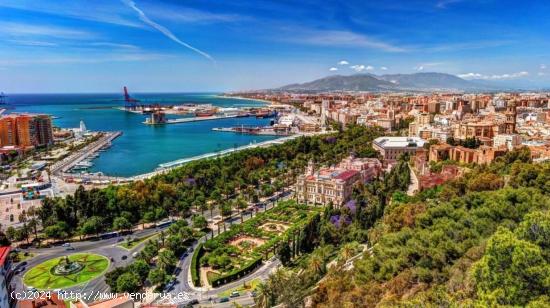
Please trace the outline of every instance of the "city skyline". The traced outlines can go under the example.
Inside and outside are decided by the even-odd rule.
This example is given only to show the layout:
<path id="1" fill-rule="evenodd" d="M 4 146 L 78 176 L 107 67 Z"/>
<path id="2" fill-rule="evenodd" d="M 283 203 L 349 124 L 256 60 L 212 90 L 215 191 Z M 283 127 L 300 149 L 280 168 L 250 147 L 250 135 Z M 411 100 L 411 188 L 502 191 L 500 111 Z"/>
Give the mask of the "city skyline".
<path id="1" fill-rule="evenodd" d="M 550 84 L 547 68 L 550 62 L 546 37 L 550 23 L 545 17 L 550 11 L 550 5 L 541 1 L 530 1 L 519 6 L 511 1 L 478 1 L 456 0 L 422 1 L 397 1 L 390 4 L 353 1 L 345 3 L 308 1 L 296 2 L 265 1 L 259 4 L 251 1 L 224 3 L 192 1 L 184 5 L 176 1 L 95 1 L 91 4 L 83 1 L 7 1 L 0 3 L 0 91 L 15 93 L 74 92 L 117 92 L 123 84 L 139 92 L 164 91 L 224 91 L 269 88 L 296 82 L 303 82 L 333 74 L 443 72 L 470 79 L 544 86 Z"/>

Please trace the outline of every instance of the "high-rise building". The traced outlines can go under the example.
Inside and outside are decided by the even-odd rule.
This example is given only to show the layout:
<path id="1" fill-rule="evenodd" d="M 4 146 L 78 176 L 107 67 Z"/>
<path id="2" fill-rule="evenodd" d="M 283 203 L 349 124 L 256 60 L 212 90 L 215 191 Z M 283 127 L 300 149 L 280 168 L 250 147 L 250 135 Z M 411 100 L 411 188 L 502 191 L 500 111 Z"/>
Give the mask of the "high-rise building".
<path id="1" fill-rule="evenodd" d="M 53 133 L 51 121 L 50 117 L 46 115 L 38 115 L 34 117 L 35 126 L 36 142 L 36 146 L 48 146 L 53 144 Z"/>
<path id="2" fill-rule="evenodd" d="M 15 117 L 9 117 L 8 116 L 0 118 L 0 146 L 13 146 L 17 145 L 17 141 L 16 122 Z"/>
<path id="3" fill-rule="evenodd" d="M 28 115 L 21 115 L 16 117 L 17 141 L 17 145 L 25 148 L 33 146 L 35 142 L 36 133 L 35 124 L 32 116 Z"/>
<path id="4" fill-rule="evenodd" d="M 0 146 L 17 146 L 23 148 L 27 148 L 39 146 L 48 146 L 53 144 L 53 135 L 51 119 L 48 115 L 37 115 L 23 114 L 21 115 L 8 115 L 0 118 Z"/>

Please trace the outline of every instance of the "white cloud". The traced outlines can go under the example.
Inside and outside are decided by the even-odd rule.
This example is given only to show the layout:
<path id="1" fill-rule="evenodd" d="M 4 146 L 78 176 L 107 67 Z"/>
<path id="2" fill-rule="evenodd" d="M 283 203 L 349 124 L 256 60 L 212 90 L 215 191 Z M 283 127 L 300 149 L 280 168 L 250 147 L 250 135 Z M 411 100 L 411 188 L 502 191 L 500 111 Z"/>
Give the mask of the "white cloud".
<path id="1" fill-rule="evenodd" d="M 127 14 L 125 9 L 122 13 L 118 3 L 110 1 L 101 1 L 97 0 L 93 1 L 93 9 L 90 9 L 91 6 L 87 4 L 83 5 L 82 1 L 68 0 L 42 1 L 1 0 L 0 7 L 4 7 L 31 12 L 35 12 L 84 20 L 131 27 L 137 27 L 141 28 L 145 27 L 141 23 L 133 21 L 134 17 Z"/>
<path id="2" fill-rule="evenodd" d="M 525 77 L 529 75 L 529 73 L 525 71 L 521 71 L 521 72 L 503 74 L 497 75 L 499 74 L 487 75 L 486 75 L 478 73 L 473 73 L 459 74 L 458 77 L 465 79 L 474 79 L 495 80 L 502 80 L 520 78 Z"/>
<path id="3" fill-rule="evenodd" d="M 339 65 L 349 65 L 349 62 L 345 60 L 342 60 L 337 63 Z"/>
<path id="4" fill-rule="evenodd" d="M 53 47 L 58 46 L 58 44 L 50 42 L 45 41 L 29 40 L 7 40 L 10 42 L 14 44 L 26 46 L 41 47 Z"/>
<path id="5" fill-rule="evenodd" d="M 429 62 L 425 63 L 421 63 L 414 67 L 414 70 L 418 71 L 422 71 L 429 67 L 433 67 L 443 65 L 441 64 L 445 64 L 442 62 Z"/>
<path id="6" fill-rule="evenodd" d="M 172 57 L 171 55 L 147 53 L 148 54 L 140 53 L 109 53 L 107 54 L 97 55 L 93 57 L 82 55 L 83 56 L 73 55 L 68 56 L 56 55 L 46 55 L 39 57 L 32 58 L 28 57 L 11 58 L 8 60 L 4 60 L 0 59 L 0 66 L 8 67 L 19 66 L 36 65 L 41 64 L 46 65 L 69 64 L 91 64 L 100 63 L 123 62 L 132 62 L 151 61 L 163 59 L 168 59 Z"/>
<path id="7" fill-rule="evenodd" d="M 384 71 L 388 70 L 388 68 L 384 66 L 383 65 L 380 69 Z"/>
<path id="8" fill-rule="evenodd" d="M 3 34 L 15 37 L 22 37 L 26 38 L 33 37 L 44 37 L 68 39 L 92 39 L 98 36 L 95 33 L 68 28 L 46 25 L 28 24 L 24 23 L 6 22 L 0 22 L 0 34 Z"/>
<path id="9" fill-rule="evenodd" d="M 334 67 L 332 67 L 328 70 L 331 71 L 338 71 L 338 68 Z"/>
<path id="10" fill-rule="evenodd" d="M 323 46 L 350 47 L 361 47 L 381 50 L 389 52 L 403 52 L 407 49 L 389 43 L 360 34 L 354 32 L 333 30 L 327 31 L 307 30 L 297 34 L 294 32 L 289 34 L 285 39 L 295 43 L 316 45 Z"/>
<path id="11" fill-rule="evenodd" d="M 541 70 L 545 70 L 547 67 L 545 64 L 541 64 L 540 67 Z"/>
<path id="12" fill-rule="evenodd" d="M 365 70 L 366 70 L 366 66 L 364 65 L 353 65 L 349 67 L 357 72 L 361 72 Z"/>
<path id="13" fill-rule="evenodd" d="M 198 10 L 190 8 L 177 6 L 155 6 L 148 10 L 148 14 L 162 20 L 168 20 L 176 22 L 204 24 L 226 22 L 233 22 L 251 19 L 248 17 L 233 14 L 221 14 Z"/>
<path id="14" fill-rule="evenodd" d="M 101 47 L 116 48 L 121 49 L 136 50 L 140 49 L 138 46 L 130 44 L 115 43 L 107 42 L 96 42 L 94 43 L 90 43 L 91 46 Z"/>
<path id="15" fill-rule="evenodd" d="M 366 67 L 366 70 L 374 70 L 374 67 L 369 65 Z"/>
<path id="16" fill-rule="evenodd" d="M 209 54 L 186 43 L 182 41 L 177 37 L 169 30 L 165 27 L 159 24 L 148 18 L 146 14 L 140 9 L 136 5 L 134 1 L 128 0 L 120 0 L 130 8 L 137 12 L 139 16 L 140 20 L 157 30 L 173 41 L 199 54 L 212 61 L 216 61 Z"/>

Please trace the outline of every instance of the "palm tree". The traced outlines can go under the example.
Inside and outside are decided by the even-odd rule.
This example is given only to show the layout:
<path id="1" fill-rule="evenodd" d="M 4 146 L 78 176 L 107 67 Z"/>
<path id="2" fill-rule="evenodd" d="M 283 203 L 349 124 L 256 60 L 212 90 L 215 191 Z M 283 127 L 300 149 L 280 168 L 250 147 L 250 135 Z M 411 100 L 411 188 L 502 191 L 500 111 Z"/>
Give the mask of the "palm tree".
<path id="1" fill-rule="evenodd" d="M 341 254 L 343 261 L 347 261 L 348 260 L 354 255 L 356 250 L 355 247 L 356 245 L 353 243 L 347 243 L 342 247 Z"/>
<path id="2" fill-rule="evenodd" d="M 271 287 L 270 289 L 267 284 L 262 282 L 256 288 L 257 295 L 254 299 L 257 308 L 267 308 L 271 307 L 272 297 Z"/>
<path id="3" fill-rule="evenodd" d="M 324 268 L 324 260 L 317 254 L 313 254 L 310 258 L 308 266 L 308 268 L 314 272 L 316 274 L 320 274 L 323 272 Z"/>

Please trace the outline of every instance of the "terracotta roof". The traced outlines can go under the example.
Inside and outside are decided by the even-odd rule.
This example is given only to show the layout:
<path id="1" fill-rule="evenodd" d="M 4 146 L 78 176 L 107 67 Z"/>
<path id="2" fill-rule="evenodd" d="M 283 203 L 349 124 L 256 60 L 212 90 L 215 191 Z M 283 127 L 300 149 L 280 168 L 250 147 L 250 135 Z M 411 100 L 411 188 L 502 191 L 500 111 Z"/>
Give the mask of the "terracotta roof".
<path id="1" fill-rule="evenodd" d="M 0 248 L 0 265 L 3 266 L 8 256 L 10 251 L 11 251 L 11 247 L 9 246 L 3 246 L 1 247 Z"/>
<path id="2" fill-rule="evenodd" d="M 355 170 L 346 170 L 335 177 L 335 179 L 345 180 L 343 181 L 345 181 L 349 179 L 359 173 Z"/>

